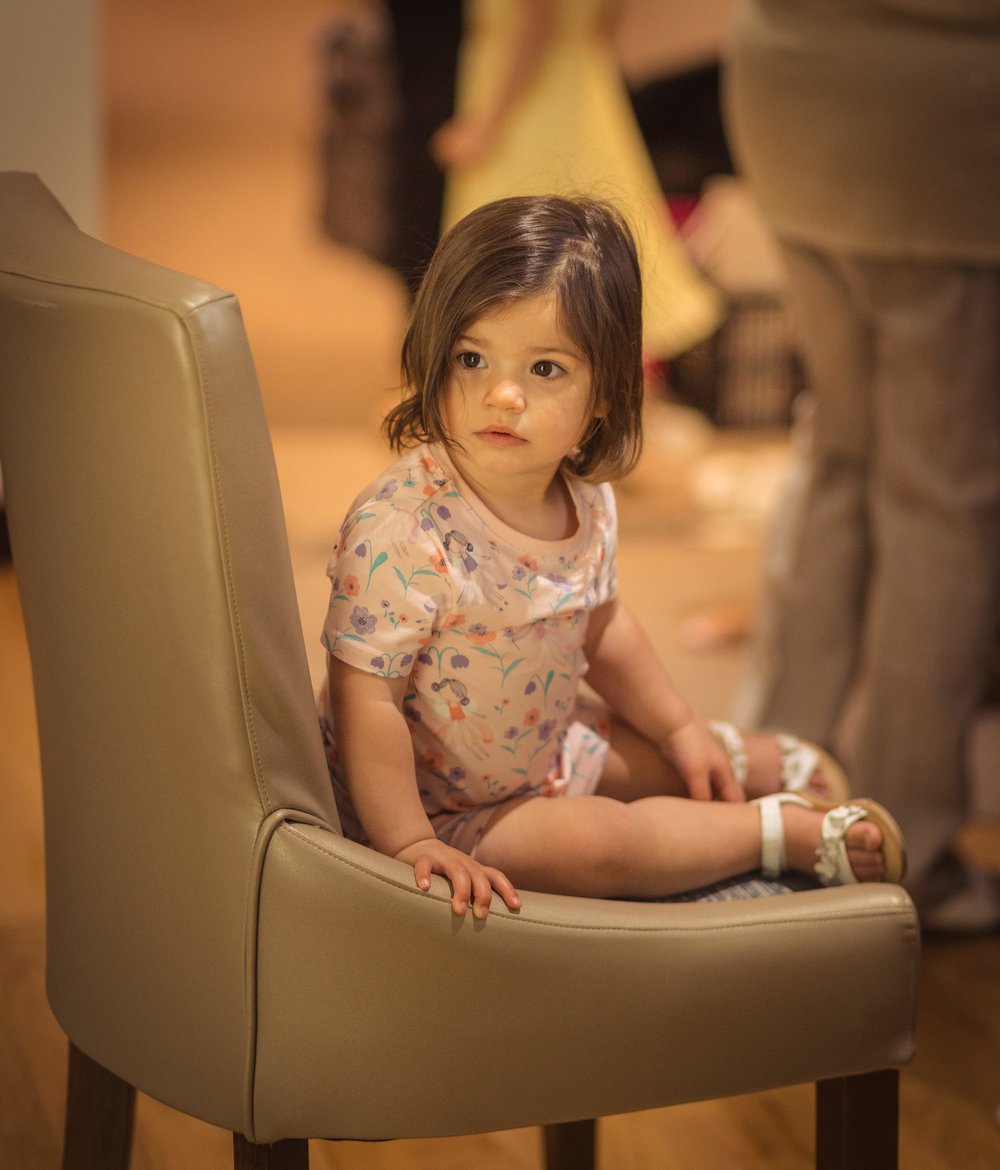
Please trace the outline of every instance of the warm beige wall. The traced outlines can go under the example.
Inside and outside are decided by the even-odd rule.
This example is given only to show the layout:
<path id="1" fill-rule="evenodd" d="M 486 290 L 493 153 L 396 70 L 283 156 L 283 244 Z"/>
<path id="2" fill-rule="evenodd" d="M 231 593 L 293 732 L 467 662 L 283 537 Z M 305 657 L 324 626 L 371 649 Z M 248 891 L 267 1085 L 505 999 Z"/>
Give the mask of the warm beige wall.
<path id="1" fill-rule="evenodd" d="M 0 168 L 37 172 L 84 230 L 99 235 L 101 227 L 103 152 L 103 117 L 100 76 L 99 0 L 0 0 Z"/>

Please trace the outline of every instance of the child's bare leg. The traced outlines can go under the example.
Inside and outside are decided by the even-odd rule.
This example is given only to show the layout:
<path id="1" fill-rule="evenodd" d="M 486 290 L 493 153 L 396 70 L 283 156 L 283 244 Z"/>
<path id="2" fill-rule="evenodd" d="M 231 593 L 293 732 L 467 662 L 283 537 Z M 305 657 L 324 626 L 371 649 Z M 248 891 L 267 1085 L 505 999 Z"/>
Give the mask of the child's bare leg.
<path id="1" fill-rule="evenodd" d="M 653 743 L 622 720 L 613 716 L 611 722 L 610 749 L 598 790 L 600 794 L 627 802 L 654 795 L 686 796 L 687 790 L 683 780 Z M 782 786 L 782 754 L 778 738 L 773 734 L 741 731 L 740 736 L 747 760 L 746 795 L 749 800 L 778 792 Z M 821 759 L 808 782 L 809 790 L 822 797 L 829 798 L 837 795 L 828 782 Z"/>
<path id="2" fill-rule="evenodd" d="M 777 738 L 774 734 L 742 732 L 748 765 L 746 789 L 748 798 L 752 799 L 777 792 L 781 789 L 781 749 Z M 806 784 L 809 790 L 820 796 L 827 797 L 834 795 L 820 761 Z"/>
<path id="3" fill-rule="evenodd" d="M 646 797 L 627 803 L 601 796 L 560 798 L 529 797 L 501 806 L 477 847 L 477 860 L 502 870 L 518 888 L 591 897 L 659 897 L 689 890 L 757 868 L 760 864 L 761 834 L 759 809 L 753 804 L 697 801 L 670 797 Z M 781 807 L 789 867 L 811 873 L 820 841 L 822 812 L 789 804 Z M 846 838 L 849 860 L 859 880 L 879 880 L 882 874 L 881 833 L 876 825 L 861 820 L 849 828 Z"/>
<path id="4" fill-rule="evenodd" d="M 845 800 L 849 794 L 849 782 L 839 764 L 819 747 L 789 734 L 753 733 L 724 722 L 713 722 L 710 726 L 729 756 L 737 779 L 744 787 L 750 800 L 783 790 L 806 790 L 824 799 Z"/>
<path id="5" fill-rule="evenodd" d="M 687 796 L 687 789 L 682 779 L 653 742 L 619 719 L 612 717 L 609 750 L 597 792 L 619 801 L 630 802 L 644 797 L 657 796 Z"/>

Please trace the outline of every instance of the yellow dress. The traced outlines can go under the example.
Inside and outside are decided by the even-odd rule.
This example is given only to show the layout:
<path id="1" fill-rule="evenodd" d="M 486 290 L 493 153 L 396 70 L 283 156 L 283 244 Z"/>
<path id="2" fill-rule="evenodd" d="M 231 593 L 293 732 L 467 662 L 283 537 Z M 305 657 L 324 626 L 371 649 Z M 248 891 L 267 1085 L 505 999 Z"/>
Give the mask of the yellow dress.
<path id="1" fill-rule="evenodd" d="M 670 223 L 664 197 L 629 102 L 619 68 L 603 30 L 605 0 L 557 0 L 556 31 L 537 72 L 518 99 L 488 156 L 474 165 L 448 173 L 444 207 L 445 229 L 479 205 L 508 195 L 539 194 L 588 195 L 614 203 L 624 214 L 636 237 L 643 271 L 644 352 L 649 359 L 669 358 L 709 335 L 720 321 L 718 293 L 695 271 Z M 518 5 L 514 0 L 466 0 L 465 29 L 458 67 L 456 117 L 473 116 L 485 109 L 503 81 L 517 31 Z"/>

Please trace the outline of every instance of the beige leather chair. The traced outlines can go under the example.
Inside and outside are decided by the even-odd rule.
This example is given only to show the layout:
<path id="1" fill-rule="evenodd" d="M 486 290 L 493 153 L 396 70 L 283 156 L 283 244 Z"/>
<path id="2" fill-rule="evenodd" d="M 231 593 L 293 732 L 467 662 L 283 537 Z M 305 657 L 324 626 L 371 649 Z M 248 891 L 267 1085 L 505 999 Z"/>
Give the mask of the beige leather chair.
<path id="1" fill-rule="evenodd" d="M 896 1166 L 898 1071 L 911 1055 L 919 939 L 913 905 L 898 887 L 868 886 L 722 904 L 628 904 L 528 894 L 516 916 L 496 902 L 486 923 L 452 917 L 445 883 L 422 895 L 408 868 L 341 838 L 318 736 L 269 437 L 238 306 L 231 294 L 112 249 L 82 234 L 35 176 L 0 175 L 0 459 L 32 660 L 44 780 L 49 1001 L 72 1046 L 65 1166 L 126 1167 L 134 1088 L 234 1133 L 237 1166 L 305 1168 L 309 1138 L 375 1140 L 547 1126 L 549 1166 L 592 1165 L 593 1117 L 817 1080 L 819 1166 L 855 1170 Z"/>

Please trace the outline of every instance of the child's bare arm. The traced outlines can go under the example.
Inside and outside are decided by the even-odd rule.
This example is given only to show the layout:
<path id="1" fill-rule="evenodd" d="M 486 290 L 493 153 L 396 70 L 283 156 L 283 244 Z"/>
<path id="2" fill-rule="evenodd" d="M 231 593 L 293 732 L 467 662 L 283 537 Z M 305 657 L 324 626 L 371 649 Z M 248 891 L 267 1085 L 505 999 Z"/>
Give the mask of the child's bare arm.
<path id="1" fill-rule="evenodd" d="M 590 665 L 586 681 L 608 702 L 613 711 L 658 747 L 683 776 L 691 796 L 698 799 L 742 800 L 745 796 L 734 777 L 725 752 L 674 686 L 640 623 L 626 605 L 616 598 L 596 608 L 590 616 L 584 652 Z"/>
<path id="2" fill-rule="evenodd" d="M 414 866 L 417 883 L 423 889 L 429 888 L 431 873 L 443 874 L 452 884 L 454 912 L 464 916 L 471 901 L 476 917 L 486 917 L 493 888 L 511 909 L 517 909 L 521 902 L 506 876 L 437 839 L 419 798 L 411 737 L 401 707 L 409 679 L 387 679 L 355 668 L 331 657 L 328 664 L 330 697 L 342 775 L 359 818 L 375 849 Z"/>

